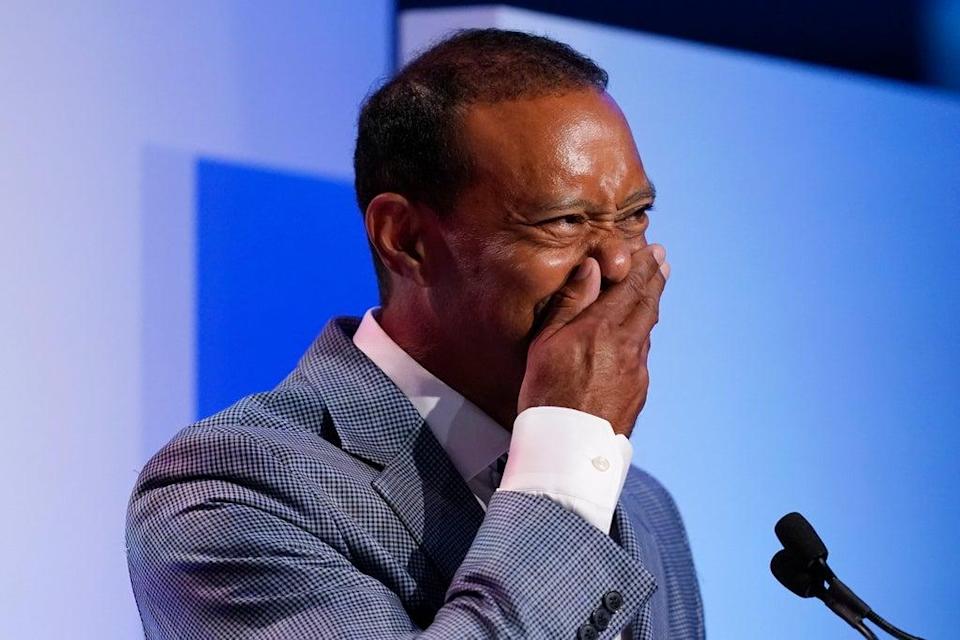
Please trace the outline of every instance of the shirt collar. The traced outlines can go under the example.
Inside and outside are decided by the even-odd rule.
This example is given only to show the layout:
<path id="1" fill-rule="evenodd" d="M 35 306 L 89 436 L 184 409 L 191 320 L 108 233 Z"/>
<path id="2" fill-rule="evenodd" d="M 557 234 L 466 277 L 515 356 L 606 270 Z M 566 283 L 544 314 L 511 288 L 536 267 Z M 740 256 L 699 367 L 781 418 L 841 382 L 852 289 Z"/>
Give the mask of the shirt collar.
<path id="1" fill-rule="evenodd" d="M 465 481 L 470 481 L 509 450 L 510 433 L 472 403 L 424 368 L 392 340 L 381 327 L 374 315 L 380 308 L 372 308 L 366 312 L 353 338 L 354 345 L 379 367 L 408 398 L 423 418 Z"/>

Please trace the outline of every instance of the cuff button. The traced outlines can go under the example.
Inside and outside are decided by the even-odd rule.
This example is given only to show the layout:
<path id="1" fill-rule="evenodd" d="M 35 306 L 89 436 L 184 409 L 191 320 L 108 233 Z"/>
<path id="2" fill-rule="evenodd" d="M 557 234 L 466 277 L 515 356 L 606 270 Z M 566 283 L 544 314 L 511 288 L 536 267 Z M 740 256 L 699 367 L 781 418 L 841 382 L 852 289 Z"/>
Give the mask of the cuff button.
<path id="1" fill-rule="evenodd" d="M 610 467 L 610 463 L 605 457 L 601 456 L 596 456 L 591 461 L 592 465 L 599 471 L 603 472 L 607 471 Z"/>
<path id="2" fill-rule="evenodd" d="M 611 620 L 611 613 L 602 607 L 598 607 L 591 613 L 591 622 L 598 630 L 603 631 L 608 627 Z"/>
<path id="3" fill-rule="evenodd" d="M 579 627 L 577 633 L 577 640 L 597 640 L 599 634 L 596 628 L 591 623 L 585 623 Z"/>
<path id="4" fill-rule="evenodd" d="M 624 603 L 622 594 L 618 591 L 612 590 L 603 595 L 603 604 L 607 610 L 613 613 L 620 609 Z"/>

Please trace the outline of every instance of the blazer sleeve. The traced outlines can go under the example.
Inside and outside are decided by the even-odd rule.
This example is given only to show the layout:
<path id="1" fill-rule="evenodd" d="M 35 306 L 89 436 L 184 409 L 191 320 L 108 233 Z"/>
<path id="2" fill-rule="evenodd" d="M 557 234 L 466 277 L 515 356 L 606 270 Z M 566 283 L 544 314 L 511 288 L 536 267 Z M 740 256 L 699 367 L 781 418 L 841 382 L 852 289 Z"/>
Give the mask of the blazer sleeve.
<path id="1" fill-rule="evenodd" d="M 621 593 L 623 602 L 600 639 L 612 638 L 634 616 L 656 588 L 652 575 L 608 536 L 546 497 L 502 490 L 492 498 L 484 520 L 462 564 L 453 577 L 442 605 L 429 625 L 415 625 L 398 594 L 347 559 L 357 553 L 333 526 L 310 530 L 295 516 L 311 491 L 290 492 L 290 482 L 302 482 L 269 448 L 245 435 L 209 432 L 179 438 L 144 469 L 129 506 L 127 538 L 128 558 L 131 580 L 148 638 L 272 638 L 290 640 L 313 638 L 573 638 L 610 591 Z M 286 492 L 280 492 L 273 479 L 283 475 Z M 322 502 L 311 501 L 311 508 L 323 510 Z"/>

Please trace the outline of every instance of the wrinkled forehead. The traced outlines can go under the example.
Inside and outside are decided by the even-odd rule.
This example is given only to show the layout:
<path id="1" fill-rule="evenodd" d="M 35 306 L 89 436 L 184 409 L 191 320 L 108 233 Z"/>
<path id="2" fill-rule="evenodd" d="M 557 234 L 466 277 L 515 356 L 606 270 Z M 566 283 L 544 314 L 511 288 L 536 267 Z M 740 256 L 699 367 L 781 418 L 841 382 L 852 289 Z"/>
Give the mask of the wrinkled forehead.
<path id="1" fill-rule="evenodd" d="M 462 135 L 474 169 L 474 180 L 488 182 L 506 197 L 523 198 L 528 194 L 542 197 L 575 191 L 602 201 L 616 199 L 620 190 L 638 187 L 645 179 L 641 162 L 629 127 L 619 108 L 608 94 L 593 89 L 492 104 L 471 105 L 464 113 Z"/>

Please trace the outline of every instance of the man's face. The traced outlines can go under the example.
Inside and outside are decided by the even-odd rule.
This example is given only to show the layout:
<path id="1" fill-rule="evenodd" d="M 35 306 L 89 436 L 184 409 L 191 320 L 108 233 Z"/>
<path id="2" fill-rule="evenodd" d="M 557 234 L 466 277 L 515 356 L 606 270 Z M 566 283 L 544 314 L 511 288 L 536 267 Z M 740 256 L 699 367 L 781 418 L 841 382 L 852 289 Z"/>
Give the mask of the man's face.
<path id="1" fill-rule="evenodd" d="M 437 270 L 438 286 L 431 288 L 431 303 L 446 327 L 453 327 L 463 341 L 461 352 L 470 354 L 471 365 L 496 371 L 506 385 L 520 387 L 527 347 L 551 299 L 589 255 L 598 260 L 605 285 L 623 279 L 630 268 L 631 254 L 646 245 L 647 210 L 653 203 L 653 188 L 644 170 L 628 126 L 615 102 L 605 93 L 586 90 L 559 95 L 472 107 L 465 113 L 463 135 L 474 166 L 471 185 L 464 191 L 453 211 L 439 221 L 438 232 L 449 254 Z"/>

